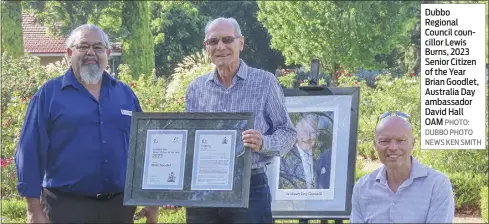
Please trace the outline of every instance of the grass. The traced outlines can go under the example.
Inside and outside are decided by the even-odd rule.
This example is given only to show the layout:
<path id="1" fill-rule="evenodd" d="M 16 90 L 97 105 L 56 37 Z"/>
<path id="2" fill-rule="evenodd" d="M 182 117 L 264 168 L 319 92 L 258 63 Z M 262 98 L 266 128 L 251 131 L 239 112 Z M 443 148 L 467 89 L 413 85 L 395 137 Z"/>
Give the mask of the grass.
<path id="1" fill-rule="evenodd" d="M 2 213 L 1 218 L 1 223 L 26 223 L 26 204 L 24 200 L 18 199 L 11 199 L 7 200 L 1 200 L 1 209 Z M 158 223 L 186 223 L 185 214 L 185 208 L 180 208 L 172 210 L 164 209 L 159 209 L 159 216 Z M 275 220 L 275 223 L 299 223 L 299 220 L 295 219 L 290 219 L 286 220 L 284 219 Z M 136 220 L 134 223 L 146 223 L 146 218 L 141 218 L 140 220 Z M 309 220 L 309 223 L 321 223 L 321 220 Z M 138 211 L 143 207 L 138 207 L 136 211 Z M 327 223 L 334 223 L 332 220 Z"/>
<path id="2" fill-rule="evenodd" d="M 185 208 L 179 208 L 181 209 L 172 210 L 160 209 L 159 212 L 159 216 L 158 223 L 184 223 L 186 222 L 185 217 Z M 276 222 L 274 223 L 299 223 L 299 220 L 295 219 L 278 219 L 274 221 Z M 142 219 L 135 221 L 135 223 L 145 223 L 146 219 L 142 217 Z M 309 223 L 321 223 L 321 220 L 309 220 L 308 224 Z M 334 221 L 330 220 L 329 219 L 327 223 L 334 223 Z M 348 222 L 350 221 L 346 220 L 342 222 L 345 223 L 350 223 Z M 138 207 L 137 211 L 138 211 L 142 208 Z"/>

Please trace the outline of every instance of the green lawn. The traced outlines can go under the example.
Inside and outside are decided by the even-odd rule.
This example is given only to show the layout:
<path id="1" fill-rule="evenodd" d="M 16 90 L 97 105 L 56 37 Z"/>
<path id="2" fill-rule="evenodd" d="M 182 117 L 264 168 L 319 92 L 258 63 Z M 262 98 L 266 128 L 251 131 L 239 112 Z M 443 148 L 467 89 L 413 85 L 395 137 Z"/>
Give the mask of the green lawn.
<path id="1" fill-rule="evenodd" d="M 26 209 L 26 205 L 24 200 L 14 199 L 8 200 L 2 200 L 1 207 L 1 223 L 25 223 Z M 160 209 L 158 223 L 185 223 L 185 208 L 180 208 L 174 210 Z M 276 220 L 276 223 L 298 223 L 298 220 Z M 145 218 L 135 221 L 135 223 L 145 223 Z M 320 220 L 310 220 L 309 223 L 320 223 Z M 143 207 L 138 207 L 137 211 L 138 211 Z M 327 223 L 334 223 L 332 220 Z M 345 223 L 349 223 L 346 220 Z"/>
<path id="2" fill-rule="evenodd" d="M 158 222 L 161 223 L 185 223 L 185 208 L 181 208 L 181 209 L 174 210 L 170 210 L 160 209 Z M 275 220 L 276 223 L 299 223 L 299 220 L 296 220 L 291 219 L 287 220 Z M 321 221 L 319 220 L 310 220 L 309 223 L 321 223 Z M 144 218 L 142 219 L 135 222 L 136 223 L 145 223 L 145 219 Z M 346 220 L 342 222 L 345 223 L 350 223 Z M 330 221 L 327 223 L 334 223 L 334 221 Z M 139 207 L 137 211 L 139 211 Z"/>

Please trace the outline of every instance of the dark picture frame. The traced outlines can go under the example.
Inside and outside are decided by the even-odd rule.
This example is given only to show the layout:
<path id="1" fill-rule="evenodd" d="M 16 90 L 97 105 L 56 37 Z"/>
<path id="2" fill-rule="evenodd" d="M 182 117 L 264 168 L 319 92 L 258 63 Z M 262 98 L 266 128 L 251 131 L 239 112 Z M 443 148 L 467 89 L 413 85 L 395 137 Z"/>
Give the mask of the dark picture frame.
<path id="1" fill-rule="evenodd" d="M 319 88 L 284 89 L 286 106 L 292 121 L 296 127 L 298 134 L 298 138 L 294 147 L 282 157 L 274 159 L 274 163 L 268 166 L 267 174 L 272 196 L 272 214 L 274 219 L 348 219 L 351 212 L 351 199 L 355 178 L 359 105 L 360 87 L 322 87 Z M 299 170 L 295 167 L 302 168 L 304 163 L 297 159 L 287 164 L 285 159 L 294 156 L 304 158 L 304 153 L 297 153 L 299 147 L 301 126 L 297 126 L 297 121 L 303 117 L 312 115 L 317 118 L 317 125 L 312 126 L 318 128 L 327 127 L 325 132 L 318 131 L 319 137 L 314 141 L 331 148 L 329 152 L 330 167 L 329 182 L 331 186 L 323 187 L 319 182 L 319 177 L 312 181 L 317 185 L 306 185 L 294 184 L 294 181 L 307 178 L 292 178 L 284 174 L 289 170 Z M 328 169 L 314 163 L 314 170 L 319 174 L 327 173 Z M 321 124 L 322 117 L 326 117 L 331 121 L 330 126 Z M 319 133 L 330 133 L 329 142 L 322 142 L 327 140 Z M 282 179 L 289 181 L 288 185 L 282 183 Z M 324 153 L 320 152 L 314 156 L 319 157 Z M 291 186 L 298 189 L 284 189 Z M 300 174 L 309 179 L 308 175 Z M 289 168 L 295 164 L 294 169 Z"/>
<path id="2" fill-rule="evenodd" d="M 248 208 L 251 170 L 251 150 L 245 147 L 242 142 L 241 133 L 248 129 L 252 129 L 254 122 L 254 113 L 217 113 L 212 112 L 200 113 L 172 113 L 140 112 L 132 114 L 132 123 L 131 127 L 124 197 L 123 205 L 142 206 L 161 206 L 169 204 L 177 206 L 194 207 L 219 207 Z M 222 144 L 235 143 L 235 151 L 231 153 L 229 166 L 234 168 L 229 178 L 232 183 L 227 185 L 224 190 L 191 190 L 195 182 L 194 178 L 200 178 L 199 174 L 195 176 L 194 161 L 194 146 L 199 145 L 195 140 L 197 131 L 199 136 L 210 133 L 209 141 L 215 138 L 221 132 L 230 132 L 235 134 L 226 137 Z M 172 172 L 172 181 L 181 177 L 178 185 L 172 189 L 143 188 L 143 179 L 149 179 L 145 169 L 151 164 L 145 164 L 149 158 L 148 154 L 153 154 L 156 149 L 152 148 L 150 138 L 152 133 L 166 131 L 182 136 L 174 139 L 185 139 L 183 154 L 184 161 L 171 164 L 180 164 L 184 167 L 181 172 L 176 169 L 177 176 Z M 170 141 L 163 147 L 169 147 Z M 153 171 L 154 176 L 160 171 Z M 171 158 L 180 158 L 180 155 Z M 206 181 L 210 179 L 201 178 Z M 230 184 L 232 190 L 228 189 Z M 155 186 L 150 184 L 145 186 Z M 198 189 L 202 189 L 203 184 Z M 155 160 L 153 155 L 153 164 Z M 212 159 L 207 161 L 212 162 Z"/>

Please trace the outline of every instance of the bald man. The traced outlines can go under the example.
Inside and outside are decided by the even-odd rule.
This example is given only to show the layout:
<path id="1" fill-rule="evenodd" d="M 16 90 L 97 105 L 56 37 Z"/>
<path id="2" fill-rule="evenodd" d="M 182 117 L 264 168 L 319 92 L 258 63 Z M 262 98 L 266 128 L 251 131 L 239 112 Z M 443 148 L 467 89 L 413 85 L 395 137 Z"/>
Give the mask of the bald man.
<path id="1" fill-rule="evenodd" d="M 352 210 L 350 218 L 350 223 L 452 223 L 454 215 L 454 198 L 451 183 L 447 176 L 435 170 L 421 164 L 411 155 L 415 141 L 408 114 L 398 112 L 387 112 L 380 116 L 375 135 L 374 144 L 379 158 L 383 166 L 369 174 L 359 179 L 354 188 L 352 198 Z"/>

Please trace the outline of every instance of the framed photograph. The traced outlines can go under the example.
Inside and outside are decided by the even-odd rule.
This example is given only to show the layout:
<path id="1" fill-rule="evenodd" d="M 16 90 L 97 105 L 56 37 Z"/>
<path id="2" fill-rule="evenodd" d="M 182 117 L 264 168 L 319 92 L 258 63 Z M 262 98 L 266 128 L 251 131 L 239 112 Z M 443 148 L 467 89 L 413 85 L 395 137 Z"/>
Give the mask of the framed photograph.
<path id="1" fill-rule="evenodd" d="M 253 127 L 254 119 L 253 113 L 133 113 L 129 149 L 124 198 L 124 205 L 149 206 L 161 206 L 169 204 L 188 207 L 223 207 L 248 208 L 251 168 L 251 150 L 244 147 L 241 136 L 242 132 Z"/>
<path id="2" fill-rule="evenodd" d="M 359 87 L 337 88 L 326 88 L 296 89 L 284 89 L 285 101 L 289 115 L 297 131 L 297 140 L 292 149 L 282 157 L 275 158 L 274 162 L 268 166 L 267 174 L 272 196 L 272 209 L 273 217 L 277 219 L 305 219 L 348 218 L 351 212 L 351 196 L 354 184 L 356 156 L 356 144 L 358 124 L 359 92 Z"/>

